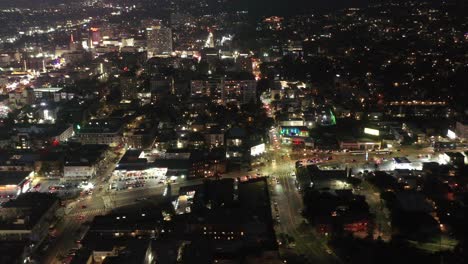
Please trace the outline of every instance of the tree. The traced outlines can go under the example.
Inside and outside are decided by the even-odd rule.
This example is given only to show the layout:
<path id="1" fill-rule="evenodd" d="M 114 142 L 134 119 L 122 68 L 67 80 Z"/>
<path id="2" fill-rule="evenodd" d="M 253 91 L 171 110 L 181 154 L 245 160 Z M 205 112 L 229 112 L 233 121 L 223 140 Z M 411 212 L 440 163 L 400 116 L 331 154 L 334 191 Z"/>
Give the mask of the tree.
<path id="1" fill-rule="evenodd" d="M 269 90 L 271 88 L 270 85 L 270 81 L 267 79 L 260 79 L 257 83 L 257 94 L 260 95 L 265 92 Z"/>
<path id="2" fill-rule="evenodd" d="M 122 98 L 122 94 L 120 88 L 117 86 L 113 86 L 115 87 L 112 87 L 109 93 L 106 98 L 108 103 L 119 103 Z"/>

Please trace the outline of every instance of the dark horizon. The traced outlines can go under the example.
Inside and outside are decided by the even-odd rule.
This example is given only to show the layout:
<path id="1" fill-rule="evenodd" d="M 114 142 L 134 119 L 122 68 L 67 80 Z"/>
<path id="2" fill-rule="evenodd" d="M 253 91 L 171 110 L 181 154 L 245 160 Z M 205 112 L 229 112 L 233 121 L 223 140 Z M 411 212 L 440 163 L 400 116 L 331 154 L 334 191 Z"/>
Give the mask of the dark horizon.
<path id="1" fill-rule="evenodd" d="M 468 257 L 468 69 L 468 20 L 464 0 L 25 0 L 0 0 L 0 251 L 0 263 L 17 264 L 175 264 L 257 263 L 280 264 L 355 264 L 436 263 L 465 264 Z"/>
<path id="2" fill-rule="evenodd" d="M 361 8 L 370 5 L 381 3 L 386 4 L 390 1 L 384 0 L 305 0 L 228 0 L 226 7 L 232 7 L 239 10 L 247 10 L 256 15 L 291 15 L 305 13 L 312 11 L 315 12 L 324 12 L 353 7 Z M 0 0 L 0 7 L 5 8 L 19 7 L 24 8 L 31 8 L 57 5 L 75 3 L 79 2 L 76 0 Z M 433 4 L 444 3 L 450 3 L 455 4 L 458 6 L 465 6 L 467 1 L 459 0 L 448 0 L 444 1 L 434 0 L 417 0 L 420 2 L 432 2 Z M 117 1 L 130 4 L 135 1 L 123 0 Z M 217 0 L 206 0 L 209 3 L 219 4 Z M 405 3 L 405 0 L 393 0 L 390 2 L 398 2 Z M 156 3 L 161 0 L 155 0 L 151 1 Z M 150 0 L 140 2 L 150 3 Z"/>

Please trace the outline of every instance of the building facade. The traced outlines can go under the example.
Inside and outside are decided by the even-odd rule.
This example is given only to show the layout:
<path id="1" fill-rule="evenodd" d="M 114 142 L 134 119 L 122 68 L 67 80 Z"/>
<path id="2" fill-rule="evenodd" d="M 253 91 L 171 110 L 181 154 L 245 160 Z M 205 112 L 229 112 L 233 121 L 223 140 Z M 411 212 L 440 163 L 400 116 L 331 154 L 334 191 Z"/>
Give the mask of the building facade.
<path id="1" fill-rule="evenodd" d="M 159 21 L 155 23 L 149 27 L 147 27 L 147 50 L 148 58 L 164 55 L 171 55 L 173 46 L 172 35 L 172 30 L 164 25 Z"/>

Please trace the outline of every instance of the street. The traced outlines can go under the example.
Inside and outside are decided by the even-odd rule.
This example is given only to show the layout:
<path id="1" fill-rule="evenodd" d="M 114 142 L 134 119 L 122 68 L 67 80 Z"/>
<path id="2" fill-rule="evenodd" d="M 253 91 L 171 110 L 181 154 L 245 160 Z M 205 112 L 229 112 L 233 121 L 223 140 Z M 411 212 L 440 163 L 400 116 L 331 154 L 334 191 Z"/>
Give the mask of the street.
<path id="1" fill-rule="evenodd" d="M 279 152 L 275 156 L 276 163 L 269 164 L 261 170 L 262 174 L 270 175 L 270 187 L 272 203 L 273 217 L 279 216 L 279 222 L 277 217 L 276 219 L 277 224 L 275 228 L 277 238 L 282 234 L 286 234 L 294 239 L 294 242 L 287 245 L 280 245 L 280 253 L 285 254 L 294 253 L 302 256 L 310 263 L 339 263 L 339 261 L 330 249 L 328 248 L 326 239 L 316 234 L 312 226 L 306 223 L 300 212 L 303 209 L 302 198 L 295 184 L 295 178 L 291 175 L 294 171 L 294 162 L 288 158 L 283 153 Z"/>
<path id="2" fill-rule="evenodd" d="M 272 209 L 277 237 L 284 234 L 293 239 L 280 246 L 280 253 L 285 254 L 295 253 L 311 263 L 339 263 L 339 260 L 328 246 L 326 237 L 316 235 L 314 228 L 305 221 L 301 214 L 303 207 L 301 194 L 296 186 L 294 173 L 296 160 L 290 158 L 299 156 L 307 164 L 311 158 L 318 160 L 317 165 L 322 169 L 340 169 L 351 168 L 354 174 L 367 170 L 393 170 L 395 166 L 392 157 L 407 157 L 415 167 L 421 167 L 421 162 L 432 161 L 439 161 L 439 157 L 429 149 L 403 149 L 397 152 L 384 154 L 372 152 L 361 154 L 337 152 L 317 152 L 309 150 L 292 151 L 278 143 L 278 136 L 275 131 L 271 130 L 270 135 L 273 140 L 267 156 L 269 160 L 260 168 L 256 169 L 255 173 L 270 176 L 269 181 Z M 201 184 L 205 179 L 179 180 L 171 184 L 171 193 L 167 193 L 167 184 L 150 184 L 137 188 L 122 190 L 110 190 L 106 187 L 116 165 L 113 161 L 109 161 L 91 182 L 94 186 L 103 187 L 94 189 L 91 193 L 84 193 L 77 199 L 65 205 L 63 217 L 56 226 L 56 239 L 52 242 L 43 263 L 62 263 L 68 261 L 65 257 L 70 249 L 77 247 L 77 242 L 85 232 L 87 227 L 85 223 L 91 221 L 97 215 L 102 215 L 108 213 L 117 208 L 128 206 L 139 206 L 154 205 L 164 197 L 178 194 L 180 187 Z M 376 216 L 375 239 L 379 236 L 388 241 L 391 236 L 391 227 L 389 223 L 389 214 L 382 202 L 379 194 L 365 180 L 356 194 L 365 195 L 371 211 Z M 235 178 L 254 173 L 238 172 L 222 174 L 222 178 Z"/>

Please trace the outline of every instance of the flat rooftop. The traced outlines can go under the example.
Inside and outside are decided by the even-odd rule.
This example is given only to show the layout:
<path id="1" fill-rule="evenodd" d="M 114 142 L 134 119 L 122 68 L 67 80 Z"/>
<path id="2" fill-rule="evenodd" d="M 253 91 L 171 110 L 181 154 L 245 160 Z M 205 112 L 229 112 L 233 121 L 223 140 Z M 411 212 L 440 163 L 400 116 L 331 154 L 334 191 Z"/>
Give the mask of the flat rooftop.
<path id="1" fill-rule="evenodd" d="M 401 164 L 407 163 L 411 163 L 412 162 L 407 159 L 409 158 L 403 157 L 395 157 L 393 158 L 396 163 Z"/>
<path id="2" fill-rule="evenodd" d="M 462 160 L 465 156 L 462 153 L 458 152 L 445 152 L 445 155 L 449 156 L 451 158 L 462 158 Z"/>
<path id="3" fill-rule="evenodd" d="M 3 185 L 18 185 L 32 172 L 30 171 L 0 171 L 0 186 Z"/>
<path id="4" fill-rule="evenodd" d="M 32 228 L 37 222 L 59 199 L 54 195 L 44 193 L 30 192 L 19 195 L 16 200 L 11 200 L 2 205 L 4 218 L 0 221 L 0 229 L 11 229 L 15 230 L 28 229 Z M 16 222 L 20 219 L 24 219 L 24 222 Z M 13 213 L 10 209 L 14 209 Z"/>

